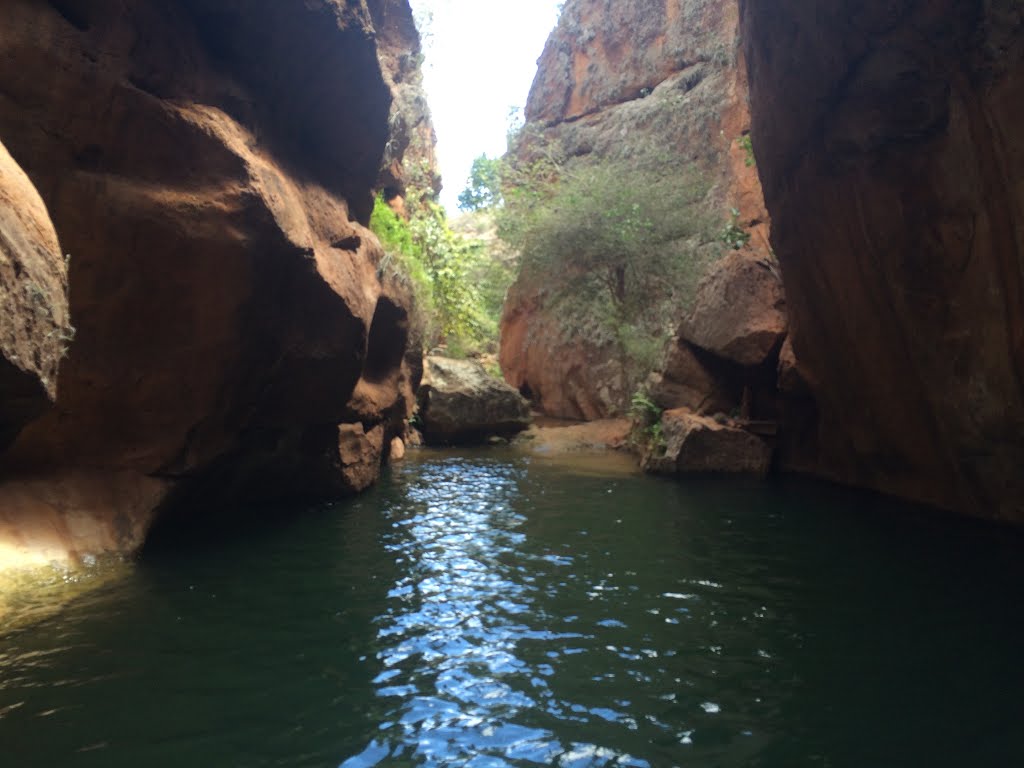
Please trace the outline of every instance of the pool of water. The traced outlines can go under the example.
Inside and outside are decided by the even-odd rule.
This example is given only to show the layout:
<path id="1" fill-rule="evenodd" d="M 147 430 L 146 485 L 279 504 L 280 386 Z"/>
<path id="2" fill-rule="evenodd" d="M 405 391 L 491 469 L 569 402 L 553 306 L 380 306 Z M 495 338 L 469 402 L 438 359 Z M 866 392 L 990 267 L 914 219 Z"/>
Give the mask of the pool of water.
<path id="1" fill-rule="evenodd" d="M 1024 667 L 1020 653 L 1024 616 L 1024 542 L 1017 533 L 960 521 L 934 519 L 871 497 L 815 486 L 705 482 L 678 484 L 598 467 L 495 451 L 464 455 L 424 453 L 391 470 L 379 488 L 354 501 L 211 529 L 194 529 L 155 545 L 127 577 L 96 591 L 39 625 L 0 635 L 0 766 L 206 767 L 531 766 L 767 767 L 1024 766 Z"/>

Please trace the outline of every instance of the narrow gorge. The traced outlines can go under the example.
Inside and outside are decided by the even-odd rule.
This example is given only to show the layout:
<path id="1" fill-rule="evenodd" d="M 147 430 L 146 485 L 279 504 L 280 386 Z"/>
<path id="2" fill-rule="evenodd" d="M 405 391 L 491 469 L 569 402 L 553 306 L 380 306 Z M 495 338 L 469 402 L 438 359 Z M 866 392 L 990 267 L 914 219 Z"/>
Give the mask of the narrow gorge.
<path id="1" fill-rule="evenodd" d="M 1016 693 L 1024 683 L 1017 642 L 1024 619 L 1024 148 L 1024 9 L 1019 0 L 541 0 L 510 4 L 455 0 L 4 0 L 0 24 L 0 756 L 14 768 L 192 765 L 294 768 L 578 768 L 960 766 L 999 768 L 1024 764 Z M 506 43 L 531 16 L 549 32 L 529 90 L 500 131 L 501 157 L 481 148 L 455 211 L 444 204 L 460 181 L 447 172 L 455 143 L 488 142 L 479 72 L 501 89 Z M 438 93 L 455 87 L 463 136 L 445 139 Z M 456 59 L 457 83 L 440 86 L 441 61 Z"/>
<path id="2" fill-rule="evenodd" d="M 696 190 L 675 209 L 693 225 L 660 241 L 641 267 L 658 278 L 636 283 L 635 310 L 592 299 L 582 311 L 578 302 L 601 265 L 567 248 L 570 265 L 555 272 L 525 268 L 510 292 L 503 321 L 502 362 L 506 377 L 553 417 L 595 419 L 625 413 L 637 388 L 668 414 L 662 427 L 681 439 L 716 428 L 687 414 L 750 428 L 768 440 L 774 468 L 871 489 L 963 514 L 1012 522 L 1021 521 L 1021 338 L 1022 171 L 1011 131 L 1021 123 L 1021 10 L 1015 3 L 837 3 L 825 8 L 797 1 L 775 5 L 669 0 L 614 6 L 581 0 L 567 5 L 542 57 L 512 158 L 519 168 L 550 161 L 560 170 L 592 167 L 611 171 L 591 177 L 610 185 L 639 185 L 653 197 L 666 197 L 660 169 Z M 701 267 L 675 287 L 661 260 L 666 252 Z M 723 446 L 721 469 L 750 467 L 751 453 Z M 611 251 L 607 260 L 628 289 L 631 256 Z M 637 341 L 672 337 L 660 357 L 636 353 Z M 655 456 L 655 468 L 685 471 L 672 450 L 669 463 Z M 622 189 L 606 196 L 605 214 L 628 198 Z M 656 216 L 665 214 L 641 194 L 631 196 Z M 633 178 L 623 167 L 647 169 Z"/>

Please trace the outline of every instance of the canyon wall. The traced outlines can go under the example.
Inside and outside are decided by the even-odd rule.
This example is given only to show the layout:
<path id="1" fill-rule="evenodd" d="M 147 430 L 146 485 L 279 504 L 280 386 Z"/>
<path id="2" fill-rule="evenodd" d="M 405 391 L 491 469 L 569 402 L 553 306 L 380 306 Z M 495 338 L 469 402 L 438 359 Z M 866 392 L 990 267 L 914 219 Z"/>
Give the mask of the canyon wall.
<path id="1" fill-rule="evenodd" d="M 543 158 L 569 170 L 610 164 L 615 167 L 678 170 L 679 183 L 700 186 L 699 202 L 691 208 L 670 211 L 665 215 L 700 219 L 684 242 L 669 244 L 691 263 L 695 285 L 701 273 L 728 250 L 718 239 L 734 208 L 739 212 L 735 224 L 750 240 L 742 250 L 753 261 L 771 262 L 766 215 L 756 169 L 743 143 L 749 129 L 745 67 L 738 46 L 738 10 L 735 3 L 712 0 L 646 0 L 634 3 L 610 3 L 605 0 L 569 0 L 544 50 L 526 108 L 526 124 L 511 152 L 520 168 Z M 588 277 L 586 269 L 531 274 L 525 269 L 509 293 L 501 326 L 501 364 L 508 382 L 530 396 L 545 414 L 572 419 L 596 419 L 626 411 L 632 394 L 650 371 L 630 362 L 623 346 L 631 341 L 649 344 L 671 337 L 694 302 L 694 294 L 659 297 L 655 286 L 635 321 L 613 333 L 606 322 L 584 315 L 573 300 Z"/>
<path id="2" fill-rule="evenodd" d="M 20 368 L 32 387 L 11 380 L 11 327 L 25 326 L 23 304 L 5 301 L 0 415 L 13 441 L 0 458 L 0 565 L 60 560 L 101 551 L 138 549 L 155 518 L 257 499 L 335 496 L 372 483 L 389 440 L 402 431 L 414 400 L 416 351 L 408 349 L 408 294 L 377 274 L 382 252 L 367 228 L 374 187 L 401 183 L 403 150 L 421 135 L 420 158 L 432 163 L 432 133 L 426 113 L 406 119 L 395 101 L 415 102 L 418 41 L 406 1 L 284 0 L 7 0 L 0 29 L 0 138 L 40 192 L 68 260 L 40 224 L 39 274 L 50 315 L 36 332 L 49 340 L 35 368 Z M 24 221 L 44 221 L 39 203 L 26 192 L 14 203 Z M 0 269 L 7 295 L 28 293 Z M 5 203 L 9 163 L 2 157 L 1 196 Z M 10 212 L 0 220 L 7 259 Z M 72 341 L 62 293 L 69 289 Z M 18 399 L 24 388 L 35 389 L 23 406 Z"/>
<path id="3" fill-rule="evenodd" d="M 788 463 L 795 468 L 976 516 L 1024 522 L 1024 155 L 1024 9 L 1017 0 L 835 0 L 779 0 L 769 3 L 741 0 L 742 29 L 750 82 L 754 144 L 789 304 L 793 346 L 802 376 L 817 402 L 817 418 L 806 425 L 804 449 Z"/>
<path id="4" fill-rule="evenodd" d="M 41 414 L 55 395 L 59 363 L 73 337 L 67 301 L 67 265 L 46 207 L 32 183 L 4 146 L 0 144 L 0 303 L 5 308 L 0 314 L 0 450 L 6 448 L 26 424 Z"/>

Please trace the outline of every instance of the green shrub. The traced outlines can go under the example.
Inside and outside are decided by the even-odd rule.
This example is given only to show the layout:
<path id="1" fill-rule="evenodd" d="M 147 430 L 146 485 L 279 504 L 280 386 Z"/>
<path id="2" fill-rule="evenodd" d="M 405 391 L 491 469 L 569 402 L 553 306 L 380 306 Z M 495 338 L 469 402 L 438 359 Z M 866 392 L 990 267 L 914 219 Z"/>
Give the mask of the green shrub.
<path id="1" fill-rule="evenodd" d="M 467 355 L 493 345 L 497 332 L 497 321 L 490 316 L 478 281 L 474 277 L 486 255 L 479 241 L 463 237 L 452 231 L 443 208 L 435 202 L 423 201 L 417 205 L 415 213 L 408 222 L 394 212 L 379 196 L 369 223 L 385 249 L 386 254 L 382 269 L 393 268 L 411 283 L 417 305 L 417 315 L 429 345 L 447 344 L 452 354 Z"/>
<path id="2" fill-rule="evenodd" d="M 632 396 L 629 413 L 633 426 L 631 437 L 631 442 L 639 448 L 649 450 L 654 454 L 663 453 L 666 448 L 662 422 L 663 410 L 651 400 L 647 392 L 641 389 L 636 391 Z"/>
<path id="3" fill-rule="evenodd" d="M 565 318 L 565 340 L 584 334 L 593 345 L 617 345 L 630 386 L 635 386 L 657 367 L 664 342 L 691 301 L 712 254 L 703 246 L 714 241 L 704 201 L 709 186 L 692 167 L 660 157 L 560 165 L 548 158 L 502 171 L 504 206 L 496 212 L 500 236 L 521 253 L 520 280 L 536 286 L 550 316 Z"/>
<path id="4" fill-rule="evenodd" d="M 421 255 L 414 243 L 408 223 L 392 210 L 382 197 L 378 196 L 371 216 L 370 227 L 380 240 L 386 254 L 380 268 L 381 273 L 390 272 L 408 284 L 414 297 L 413 321 L 428 339 L 437 334 L 436 310 L 434 303 L 434 283 L 422 260 Z"/>
<path id="5" fill-rule="evenodd" d="M 750 232 L 741 225 L 739 221 L 740 212 L 737 208 L 731 208 L 731 218 L 724 227 L 719 236 L 720 241 L 733 250 L 739 250 L 745 246 L 751 238 Z"/>
<path id="6" fill-rule="evenodd" d="M 505 204 L 499 215 L 499 234 L 522 253 L 523 268 L 561 277 L 570 272 L 584 272 L 599 276 L 612 299 L 620 305 L 652 291 L 676 290 L 697 279 L 692 269 L 692 253 L 679 253 L 680 240 L 705 237 L 705 220 L 698 206 L 708 186 L 691 169 L 659 163 L 611 162 L 565 168 L 545 160 L 506 178 Z"/>
<path id="7" fill-rule="evenodd" d="M 745 151 L 745 163 L 746 167 L 751 168 L 756 166 L 756 158 L 754 152 L 751 135 L 749 134 L 743 134 L 737 140 L 738 146 Z"/>

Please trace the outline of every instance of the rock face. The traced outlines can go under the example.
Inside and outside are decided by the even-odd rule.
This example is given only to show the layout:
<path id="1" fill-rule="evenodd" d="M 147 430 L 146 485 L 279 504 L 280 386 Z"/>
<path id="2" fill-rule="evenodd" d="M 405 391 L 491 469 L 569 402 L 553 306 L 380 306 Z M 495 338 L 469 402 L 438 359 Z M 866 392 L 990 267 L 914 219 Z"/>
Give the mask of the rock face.
<path id="1" fill-rule="evenodd" d="M 550 288 L 520 278 L 508 291 L 501 321 L 500 362 L 506 381 L 534 403 L 545 414 L 564 419 L 591 421 L 606 418 L 610 413 L 624 412 L 623 403 L 629 396 L 629 375 L 621 361 L 621 351 L 614 337 L 598 324 L 558 310 L 558 302 L 551 299 Z"/>
<path id="2" fill-rule="evenodd" d="M 677 336 L 668 342 L 663 371 L 651 374 L 646 383 L 647 392 L 654 403 L 661 409 L 687 408 L 700 414 L 711 414 L 730 411 L 739 405 L 742 393 L 729 374 L 722 366 L 685 340 Z"/>
<path id="3" fill-rule="evenodd" d="M 744 366 L 758 366 L 777 357 L 787 331 L 787 321 L 782 284 L 772 260 L 753 258 L 749 251 L 734 251 L 717 263 L 699 287 L 693 308 L 681 326 L 678 336 L 722 359 Z"/>
<path id="4" fill-rule="evenodd" d="M 764 477 L 770 468 L 772 453 L 768 445 L 760 438 L 744 430 L 697 415 L 685 409 L 674 409 L 664 413 L 661 420 L 663 444 L 644 456 L 643 463 L 645 470 L 661 474 L 674 475 L 718 473 L 743 474 Z"/>
<path id="5" fill-rule="evenodd" d="M 393 96 L 389 119 L 389 140 L 385 147 L 381 177 L 379 183 L 386 198 L 390 201 L 405 197 L 407 185 L 413 184 L 420 190 L 432 189 L 439 194 L 441 189 L 441 178 L 437 167 L 436 138 L 424 89 L 421 65 L 423 58 L 420 39 L 407 1 L 376 0 L 368 4 L 377 38 L 378 52 L 384 76 Z"/>
<path id="6" fill-rule="evenodd" d="M 71 316 L 78 331 L 57 377 L 57 404 L 24 429 L 0 461 L 0 541 L 16 552 L 79 552 L 137 549 L 156 514 L 255 497 L 330 494 L 361 489 L 376 475 L 382 451 L 410 413 L 416 376 L 407 359 L 409 297 L 378 279 L 379 245 L 365 227 L 389 136 L 393 74 L 385 63 L 399 58 L 402 36 L 391 29 L 378 39 L 373 22 L 385 5 L 391 20 L 411 14 L 406 3 L 278 0 L 128 0 L 124 2 L 8 0 L 0 33 L 0 135 L 41 193 L 70 260 Z M 49 266 L 54 328 L 66 328 L 62 261 Z"/>
<path id="7" fill-rule="evenodd" d="M 38 416 L 55 397 L 59 363 L 73 336 L 67 302 L 67 266 L 46 207 L 32 183 L 0 143 L 0 307 L 0 450 L 8 446 L 25 424 Z"/>
<path id="8" fill-rule="evenodd" d="M 816 447 L 790 463 L 840 480 L 978 516 L 1024 522 L 1024 182 L 1024 147 L 1018 138 L 1024 122 L 1024 10 L 1017 0 L 907 2 L 783 0 L 770 3 L 740 2 L 758 163 L 773 224 L 773 243 L 782 268 L 800 377 L 813 393 L 817 408 L 805 442 Z"/>
<path id="9" fill-rule="evenodd" d="M 704 233 L 685 246 L 695 257 L 695 272 L 721 256 L 726 249 L 716 238 L 732 207 L 738 210 L 738 226 L 751 237 L 746 249 L 756 258 L 769 258 L 768 227 L 756 169 L 740 140 L 749 130 L 745 65 L 737 56 L 738 10 L 736 3 L 700 0 L 648 0 L 614 3 L 603 0 L 569 0 L 540 60 L 538 73 L 526 105 L 526 123 L 515 155 L 523 164 L 544 156 L 573 167 L 610 162 L 682 165 L 691 168 L 708 190 L 697 215 L 708 222 Z M 509 292 L 501 327 L 501 364 L 508 381 L 528 395 L 545 414 L 570 419 L 596 419 L 626 412 L 631 394 L 650 372 L 633 368 L 623 350 L 628 340 L 589 320 L 581 319 L 564 297 L 576 293 L 585 275 L 570 272 L 532 276 L 524 273 Z M 672 335 L 692 296 L 679 296 L 670 310 L 647 315 L 629 331 L 633 341 L 649 342 Z"/>
<path id="10" fill-rule="evenodd" d="M 531 419 L 529 405 L 516 390 L 492 377 L 477 362 L 433 356 L 426 358 L 423 381 L 419 391 L 419 412 L 424 438 L 431 444 L 449 444 L 478 441 L 489 436 L 511 436 L 529 427 Z"/>

